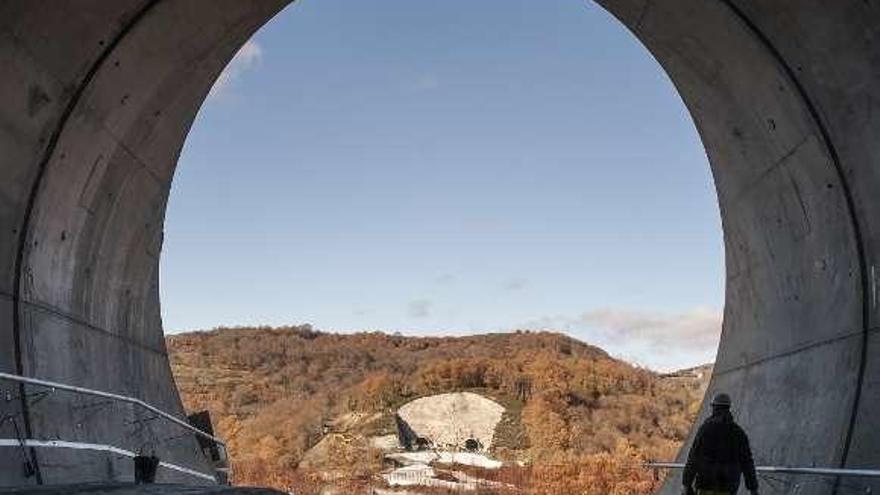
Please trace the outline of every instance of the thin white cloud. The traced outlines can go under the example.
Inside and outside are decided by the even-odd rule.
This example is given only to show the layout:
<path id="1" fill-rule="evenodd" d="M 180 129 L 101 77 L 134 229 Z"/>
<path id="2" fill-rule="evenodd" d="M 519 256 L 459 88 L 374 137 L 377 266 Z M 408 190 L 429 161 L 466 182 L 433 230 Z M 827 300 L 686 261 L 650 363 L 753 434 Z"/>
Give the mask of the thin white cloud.
<path id="1" fill-rule="evenodd" d="M 617 338 L 638 340 L 656 346 L 669 344 L 681 348 L 697 349 L 716 348 L 720 337 L 722 318 L 721 313 L 710 308 L 698 307 L 681 313 L 673 314 L 614 308 L 606 308 L 590 311 L 583 314 L 580 319 L 584 325 L 604 330 Z"/>
<path id="2" fill-rule="evenodd" d="M 239 50 L 216 80 L 209 93 L 209 98 L 217 98 L 227 93 L 234 84 L 237 79 L 245 72 L 253 69 L 261 63 L 263 54 L 263 50 L 260 44 L 253 40 L 248 40 Z"/>
<path id="3" fill-rule="evenodd" d="M 407 306 L 407 314 L 413 318 L 426 318 L 431 314 L 432 302 L 426 299 L 418 299 L 410 302 Z"/>
<path id="4" fill-rule="evenodd" d="M 555 316 L 540 318 L 529 322 L 522 328 L 564 331 L 591 344 L 598 345 L 613 355 L 634 363 L 657 370 L 666 371 L 685 368 L 706 363 L 714 358 L 720 337 L 722 322 L 722 312 L 706 307 L 698 307 L 678 313 L 668 313 L 625 308 L 604 308 L 588 311 L 577 317 Z"/>

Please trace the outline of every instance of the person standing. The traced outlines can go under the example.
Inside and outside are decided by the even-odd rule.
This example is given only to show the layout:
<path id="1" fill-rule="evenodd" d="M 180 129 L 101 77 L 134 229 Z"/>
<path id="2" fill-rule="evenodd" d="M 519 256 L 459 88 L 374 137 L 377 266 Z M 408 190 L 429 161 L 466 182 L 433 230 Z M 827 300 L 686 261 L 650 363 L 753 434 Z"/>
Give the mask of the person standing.
<path id="1" fill-rule="evenodd" d="M 734 420 L 731 411 L 732 400 L 728 394 L 718 393 L 711 401 L 712 413 L 698 429 L 688 456 L 683 475 L 683 495 L 733 495 L 737 493 L 741 478 L 745 478 L 745 485 L 752 495 L 758 495 L 758 483 L 751 450 L 747 434 Z"/>

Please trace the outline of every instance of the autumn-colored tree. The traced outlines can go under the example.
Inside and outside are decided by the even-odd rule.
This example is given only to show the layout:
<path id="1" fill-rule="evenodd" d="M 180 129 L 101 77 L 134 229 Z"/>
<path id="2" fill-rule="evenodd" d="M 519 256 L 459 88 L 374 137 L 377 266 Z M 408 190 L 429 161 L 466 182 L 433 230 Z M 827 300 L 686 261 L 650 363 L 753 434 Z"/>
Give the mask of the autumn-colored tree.
<path id="1" fill-rule="evenodd" d="M 167 342 L 173 370 L 187 410 L 210 410 L 217 433 L 227 441 L 235 483 L 271 486 L 285 490 L 295 486 L 297 493 L 317 493 L 330 482 L 342 493 L 354 493 L 377 479 L 382 459 L 366 439 L 396 432 L 392 410 L 408 401 L 430 394 L 468 390 L 489 396 L 507 407 L 492 447 L 494 454 L 506 460 L 530 463 L 524 468 L 514 464 L 495 473 L 479 473 L 487 477 L 507 475 L 519 486 L 527 481 L 535 493 L 625 495 L 650 492 L 650 473 L 632 467 L 642 458 L 671 458 L 687 434 L 703 391 L 698 382 L 669 379 L 610 357 L 601 350 L 564 336 L 545 332 L 522 332 L 461 337 L 419 338 L 387 335 L 379 332 L 340 335 L 318 332 L 308 326 L 277 328 L 235 328 L 168 336 Z M 316 454 L 328 441 L 343 441 L 322 457 Z M 331 481 L 325 474 L 336 473 Z"/>
<path id="2" fill-rule="evenodd" d="M 542 396 L 529 401 L 522 411 L 522 420 L 528 435 L 531 447 L 531 451 L 535 461 L 548 462 L 554 461 L 554 454 L 568 449 L 570 440 L 568 423 L 564 412 L 560 407 Z"/>

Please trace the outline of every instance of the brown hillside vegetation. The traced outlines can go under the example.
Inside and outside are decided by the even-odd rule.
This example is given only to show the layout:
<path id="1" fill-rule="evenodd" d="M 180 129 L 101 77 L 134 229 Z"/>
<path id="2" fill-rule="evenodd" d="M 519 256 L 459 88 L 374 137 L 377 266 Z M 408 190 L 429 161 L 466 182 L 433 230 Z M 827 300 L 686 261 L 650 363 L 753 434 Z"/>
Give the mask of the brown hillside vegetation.
<path id="1" fill-rule="evenodd" d="M 695 415 L 703 391 L 694 380 L 670 379 L 612 358 L 600 349 L 559 334 L 542 332 L 523 332 L 457 337 L 418 338 L 376 333 L 341 335 L 314 331 L 310 326 L 275 328 L 228 328 L 167 337 L 173 370 L 187 410 L 210 410 L 218 433 L 228 441 L 235 482 L 283 487 L 307 484 L 319 473 L 321 479 L 371 479 L 382 467 L 382 458 L 366 439 L 395 432 L 392 410 L 417 397 L 452 391 L 474 391 L 494 399 L 507 407 L 490 453 L 497 458 L 524 466 L 542 482 L 531 485 L 529 493 L 645 493 L 657 484 L 651 474 L 635 467 L 641 460 L 673 458 Z"/>

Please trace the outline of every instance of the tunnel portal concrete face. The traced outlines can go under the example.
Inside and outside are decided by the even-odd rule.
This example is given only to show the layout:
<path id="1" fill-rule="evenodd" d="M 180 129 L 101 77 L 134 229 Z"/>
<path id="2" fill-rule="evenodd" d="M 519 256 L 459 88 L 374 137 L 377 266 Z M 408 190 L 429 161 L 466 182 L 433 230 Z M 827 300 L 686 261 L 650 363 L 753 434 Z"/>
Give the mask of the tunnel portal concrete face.
<path id="1" fill-rule="evenodd" d="M 875 265 L 880 251 L 880 48 L 880 5 L 864 1 L 780 0 L 599 0 L 600 4 L 632 31 L 666 70 L 691 113 L 709 156 L 721 208 L 727 263 L 727 295 L 723 336 L 710 392 L 723 389 L 733 395 L 739 419 L 751 433 L 758 463 L 774 465 L 876 467 L 880 458 L 880 343 Z M 133 396 L 181 415 L 182 408 L 168 365 L 159 313 L 158 268 L 166 203 L 179 152 L 192 121 L 218 74 L 249 36 L 285 6 L 287 0 L 67 0 L 46 4 L 24 0 L 9 0 L 0 6 L 0 217 L 0 370 Z M 208 469 L 193 437 L 157 442 L 174 434 L 158 424 L 139 432 L 110 411 L 81 415 L 82 399 L 56 394 L 35 405 L 25 398 L 3 404 L 30 437 L 116 444 L 128 448 L 151 443 L 162 459 Z M 131 470 L 109 455 L 35 451 L 43 483 L 126 479 Z M 0 463 L 0 485 L 33 484 L 16 461 Z M 799 493 L 832 493 L 833 483 L 805 483 Z M 0 438 L 15 437 L 8 422 L 0 428 Z M 17 459 L 7 448 L 2 459 Z M 674 478 L 664 490 L 675 491 Z"/>

